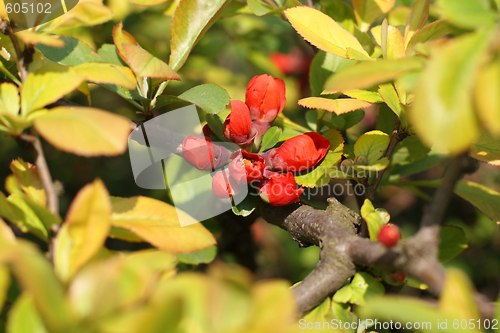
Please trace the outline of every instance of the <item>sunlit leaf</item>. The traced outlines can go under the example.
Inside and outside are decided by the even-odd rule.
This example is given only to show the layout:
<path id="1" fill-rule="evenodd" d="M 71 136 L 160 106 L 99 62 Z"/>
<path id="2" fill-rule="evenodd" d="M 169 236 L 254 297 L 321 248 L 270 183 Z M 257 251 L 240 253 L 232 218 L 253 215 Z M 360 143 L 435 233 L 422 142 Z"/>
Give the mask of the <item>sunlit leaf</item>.
<path id="1" fill-rule="evenodd" d="M 222 14 L 223 10 L 230 1 L 224 0 L 182 0 L 176 8 L 171 25 L 171 41 L 170 45 L 171 51 L 169 63 L 170 67 L 175 71 L 179 70 L 185 62 L 191 50 L 198 41 L 217 19 Z"/>
<path id="2" fill-rule="evenodd" d="M 497 208 L 500 207 L 500 193 L 494 190 L 483 185 L 468 181 L 464 180 L 457 181 L 454 191 L 457 194 L 474 205 L 475 206 L 491 219 L 499 224 L 500 224 L 500 213 Z"/>
<path id="3" fill-rule="evenodd" d="M 433 55 L 420 79 L 412 109 L 410 113 L 410 119 L 413 123 L 415 130 L 424 144 L 435 147 L 439 151 L 455 155 L 466 150 L 472 145 L 479 135 L 478 121 L 474 111 L 472 93 L 474 82 L 470 78 L 475 76 L 485 56 L 485 51 L 492 36 L 492 31 L 491 30 L 460 37 L 438 49 Z"/>
<path id="4" fill-rule="evenodd" d="M 475 92 L 475 103 L 477 107 L 477 111 L 485 127 L 495 136 L 500 136 L 500 60 L 498 58 L 480 71 L 477 80 Z"/>
<path id="5" fill-rule="evenodd" d="M 467 29 L 472 29 L 488 25 L 494 22 L 497 16 L 488 6 L 488 2 L 477 0 L 462 0 L 458 1 L 454 0 L 439 0 L 438 4 L 445 18 L 451 23 L 459 27 Z"/>
<path id="6" fill-rule="evenodd" d="M 371 60 L 368 54 L 361 45 L 358 39 L 342 27 L 330 17 L 323 13 L 315 9 L 303 6 L 287 9 L 284 13 L 292 25 L 303 38 L 321 50 L 331 53 L 344 58 L 349 58 L 361 60 Z M 351 52 L 351 57 L 348 56 L 348 47 L 356 52 Z"/>
<path id="7" fill-rule="evenodd" d="M 298 104 L 305 107 L 315 109 L 321 109 L 336 113 L 337 114 L 341 114 L 345 113 L 359 109 L 365 108 L 371 105 L 370 103 L 360 100 L 350 98 L 332 99 L 325 98 L 319 97 L 308 97 L 298 101 Z"/>
<path id="8" fill-rule="evenodd" d="M 161 78 L 167 80 L 181 80 L 177 73 L 170 68 L 166 63 L 150 54 L 150 53 L 143 49 L 139 46 L 131 44 L 122 44 L 126 56 L 127 62 L 138 77 L 142 77 Z"/>
<path id="9" fill-rule="evenodd" d="M 49 112 L 35 119 L 35 127 L 40 134 L 50 143 L 57 148 L 64 151 L 84 156 L 97 156 L 101 155 L 110 156 L 121 155 L 127 148 L 127 142 L 130 131 L 130 122 L 124 117 L 94 108 L 84 108 L 56 107 Z"/>
<path id="10" fill-rule="evenodd" d="M 474 295 L 475 290 L 467 276 L 463 272 L 456 269 L 451 269 L 447 271 L 446 278 L 439 300 L 439 311 L 444 314 L 468 320 L 481 318 L 478 311 Z"/>
<path id="11" fill-rule="evenodd" d="M 261 145 L 259 152 L 263 152 L 273 147 L 279 142 L 282 132 L 281 128 L 274 126 L 270 128 L 266 131 L 266 132 L 262 138 Z"/>
<path id="12" fill-rule="evenodd" d="M 380 86 L 378 91 L 381 97 L 384 101 L 395 114 L 401 119 L 403 110 L 401 106 L 399 97 L 392 83 L 387 83 Z"/>
<path id="13" fill-rule="evenodd" d="M 20 104 L 20 100 L 18 88 L 14 84 L 5 82 L 0 84 L 0 114 L 5 113 L 5 114 L 16 115 L 19 113 Z"/>
<path id="14" fill-rule="evenodd" d="M 425 26 L 421 29 L 417 31 L 409 41 L 407 45 L 407 53 L 409 56 L 414 54 L 413 49 L 415 45 L 443 37 L 453 32 L 451 25 L 447 21 L 443 20 L 439 20 L 429 24 Z"/>
<path id="15" fill-rule="evenodd" d="M 114 14 L 109 8 L 104 5 L 102 0 L 79 0 L 77 5 L 72 10 L 55 20 L 51 22 L 45 31 L 54 31 L 65 28 L 83 26 L 93 26 L 105 23 L 113 18 Z"/>
<path id="16" fill-rule="evenodd" d="M 344 139 L 338 130 L 334 129 L 330 129 L 322 134 L 326 139 L 330 141 L 330 147 L 323 161 L 312 171 L 306 174 L 295 176 L 295 180 L 299 185 L 307 187 L 314 187 L 327 185 L 333 177 L 332 173 L 330 169 L 338 164 L 342 156 L 344 145 Z"/>
<path id="17" fill-rule="evenodd" d="M 0 311 L 2 310 L 4 305 L 11 282 L 10 273 L 7 265 L 0 265 Z M 4 223 L 1 220 L 0 223 Z"/>
<path id="18" fill-rule="evenodd" d="M 24 293 L 18 297 L 8 315 L 6 327 L 6 332 L 11 333 L 22 333 L 26 332 L 49 333 L 43 322 L 41 317 L 35 306 L 33 299 L 28 293 Z"/>
<path id="19" fill-rule="evenodd" d="M 378 235 L 382 226 L 384 225 L 384 222 L 380 216 L 376 213 L 373 205 L 369 199 L 365 199 L 363 206 L 361 208 L 361 214 L 364 220 L 366 221 L 368 228 L 370 239 L 374 241 L 378 240 Z"/>
<path id="20" fill-rule="evenodd" d="M 80 86 L 84 78 L 70 69 L 60 66 L 46 66 L 39 70 L 30 73 L 27 77 L 23 85 L 21 92 L 21 112 L 25 115 L 33 111 L 44 107 L 47 105 L 55 102 Z"/>
<path id="21" fill-rule="evenodd" d="M 444 262 L 448 261 L 452 259 L 458 255 L 464 250 L 468 247 L 468 239 L 465 233 L 461 228 L 454 226 L 443 226 L 440 230 L 439 239 L 440 237 L 439 248 L 439 261 Z"/>
<path id="22" fill-rule="evenodd" d="M 101 180 L 97 180 L 81 189 L 73 201 L 65 220 L 56 238 L 54 248 L 54 261 L 55 269 L 59 277 L 64 281 L 71 279 L 77 271 L 95 255 L 104 244 L 109 232 L 110 228 L 111 205 L 108 192 Z"/>
<path id="23" fill-rule="evenodd" d="M 361 305 L 365 305 L 365 297 L 369 297 L 373 295 L 384 294 L 385 289 L 381 283 L 373 276 L 366 272 L 359 272 L 354 275 L 350 285 L 353 291 L 349 302 L 353 304 Z"/>
<path id="24" fill-rule="evenodd" d="M 189 264 L 208 264 L 214 260 L 217 253 L 217 246 L 211 246 L 206 249 L 198 251 L 187 253 L 183 253 L 177 254 L 177 259 L 181 262 Z"/>
<path id="25" fill-rule="evenodd" d="M 500 166 L 500 141 L 496 138 L 485 132 L 479 138 L 474 145 L 470 148 L 470 156 L 476 159 L 496 166 Z"/>
<path id="26" fill-rule="evenodd" d="M 15 243 L 16 241 L 16 237 L 11 227 L 8 226 L 2 218 L 0 218 L 0 242 L 6 242 Z M 1 211 L 0 214 L 1 216 Z"/>
<path id="27" fill-rule="evenodd" d="M 171 103 L 184 102 L 189 102 L 194 104 L 210 114 L 216 114 L 224 110 L 229 103 L 230 99 L 226 90 L 213 83 L 209 83 L 196 86 L 186 91 L 177 97 L 176 96 L 162 95 L 157 98 L 155 108 L 159 108 Z"/>
<path id="28" fill-rule="evenodd" d="M 361 63 L 342 70 L 332 75 L 325 84 L 325 89 L 322 94 L 329 94 L 352 89 L 367 89 L 379 84 L 385 83 L 393 80 L 406 73 L 419 71 L 423 65 L 421 60 L 414 58 L 405 58 L 394 60 L 379 60 L 374 63 L 368 62 Z"/>
<path id="29" fill-rule="evenodd" d="M 88 81 L 95 83 L 113 84 L 127 88 L 132 90 L 136 88 L 136 79 L 132 71 L 127 67 L 104 63 L 84 63 L 73 67 L 76 73 L 84 77 Z"/>
<path id="30" fill-rule="evenodd" d="M 342 91 L 343 94 L 353 98 L 371 103 L 379 103 L 384 102 L 379 93 L 375 91 L 365 90 L 354 89 L 352 90 L 348 90 Z"/>
<path id="31" fill-rule="evenodd" d="M 352 2 L 357 21 L 361 31 L 367 31 L 372 22 L 377 18 L 382 15 L 390 11 L 393 7 L 395 3 L 395 0 L 352 0 Z"/>
<path id="32" fill-rule="evenodd" d="M 399 29 L 396 27 L 388 25 L 387 19 L 384 19 L 381 28 L 381 45 L 384 59 L 397 59 L 404 58 L 406 55 L 405 47 L 403 37 Z"/>
<path id="33" fill-rule="evenodd" d="M 200 223 L 196 223 L 182 227 L 179 221 L 178 214 L 183 214 L 183 219 L 187 219 L 191 218 L 187 214 L 175 209 L 175 207 L 154 199 L 145 197 L 135 197 L 126 199 L 119 199 L 113 203 L 112 225 L 121 228 L 129 230 L 161 250 L 174 253 L 186 253 L 204 249 L 209 247 L 215 244 L 215 240 L 211 233 Z"/>
<path id="34" fill-rule="evenodd" d="M 125 51 L 123 47 L 123 44 L 129 44 L 133 45 L 138 46 L 138 43 L 132 35 L 123 29 L 123 24 L 121 21 L 120 23 L 113 27 L 112 33 L 114 44 L 115 42 L 116 49 L 120 57 L 127 63 L 128 63 L 127 57 L 125 53 Z"/>
<path id="35" fill-rule="evenodd" d="M 354 151 L 356 156 L 366 156 L 368 160 L 368 165 L 373 164 L 383 156 L 390 142 L 390 138 L 387 134 L 377 130 L 367 132 L 360 136 L 354 145 Z"/>
<path id="36" fill-rule="evenodd" d="M 52 47 L 60 48 L 64 46 L 64 40 L 62 40 L 57 36 L 52 36 L 54 35 L 36 33 L 31 31 L 26 30 L 20 32 L 16 34 L 25 44 L 29 44 L 34 45 L 41 44 L 46 45 Z"/>
<path id="37" fill-rule="evenodd" d="M 42 206 L 46 206 L 46 194 L 41 181 L 37 170 L 35 166 L 30 163 L 25 162 L 20 158 L 11 162 L 10 168 L 14 175 L 17 182 L 20 187 L 26 194 L 26 195 L 36 203 Z"/>
<path id="38" fill-rule="evenodd" d="M 404 45 L 407 46 L 412 37 L 414 36 L 415 32 L 422 28 L 425 24 L 427 20 L 429 14 L 430 0 L 417 0 L 414 5 L 409 16 L 405 31 L 405 41 Z"/>
<path id="39" fill-rule="evenodd" d="M 163 3 L 167 2 L 167 0 L 128 0 L 129 3 L 132 3 L 137 5 L 146 6 L 154 6 Z"/>

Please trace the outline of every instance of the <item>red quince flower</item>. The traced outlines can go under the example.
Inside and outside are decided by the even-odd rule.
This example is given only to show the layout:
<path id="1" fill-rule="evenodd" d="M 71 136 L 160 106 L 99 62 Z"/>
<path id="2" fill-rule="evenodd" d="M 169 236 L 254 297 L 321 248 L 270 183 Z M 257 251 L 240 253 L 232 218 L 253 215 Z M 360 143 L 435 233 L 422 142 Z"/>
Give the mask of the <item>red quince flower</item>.
<path id="1" fill-rule="evenodd" d="M 225 121 L 223 129 L 224 136 L 231 141 L 239 145 L 246 145 L 251 143 L 255 136 L 256 132 L 252 126 L 252 121 L 249 110 L 246 104 L 241 101 L 235 100 L 231 100 L 231 112 Z"/>
<path id="2" fill-rule="evenodd" d="M 183 140 L 182 149 L 183 156 L 188 163 L 201 170 L 212 170 L 223 165 L 228 161 L 229 153 L 227 149 L 210 141 L 203 138 L 198 138 L 193 135 L 189 135 Z"/>
<path id="3" fill-rule="evenodd" d="M 264 159 L 261 155 L 247 152 L 241 149 L 241 155 L 237 152 L 233 153 L 233 156 L 236 155 L 230 163 L 228 168 L 230 173 L 235 180 L 240 184 L 245 184 L 262 179 L 264 171 L 267 167 Z"/>
<path id="4" fill-rule="evenodd" d="M 282 111 L 286 102 L 285 93 L 285 85 L 284 81 L 278 78 L 275 78 L 265 73 L 264 75 L 256 76 L 248 83 L 246 94 L 246 103 L 249 107 L 252 120 L 265 123 L 271 123 Z"/>
<path id="5" fill-rule="evenodd" d="M 330 146 L 330 142 L 318 133 L 313 132 L 309 132 L 302 135 L 296 136 L 286 141 L 278 148 L 273 149 L 267 152 L 266 156 L 271 169 L 283 171 L 291 171 L 293 172 L 305 170 L 313 167 L 324 158 Z"/>
<path id="6" fill-rule="evenodd" d="M 274 206 L 281 206 L 286 205 L 300 201 L 299 196 L 305 191 L 302 188 L 298 189 L 292 172 L 284 173 L 271 172 L 265 171 L 265 179 L 263 185 L 260 190 L 260 197 L 265 201 Z"/>
<path id="7" fill-rule="evenodd" d="M 217 197 L 222 198 L 229 198 L 238 193 L 240 189 L 239 185 L 236 182 L 231 176 L 227 168 L 223 170 L 218 172 L 213 176 L 212 181 L 212 188 L 213 192 Z"/>

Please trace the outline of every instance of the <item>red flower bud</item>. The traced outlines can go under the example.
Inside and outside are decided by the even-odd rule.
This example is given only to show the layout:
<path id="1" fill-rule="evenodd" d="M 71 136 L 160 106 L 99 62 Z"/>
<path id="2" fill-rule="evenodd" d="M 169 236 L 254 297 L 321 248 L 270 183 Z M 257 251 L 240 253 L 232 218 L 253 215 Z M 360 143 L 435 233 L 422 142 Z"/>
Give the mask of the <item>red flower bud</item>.
<path id="1" fill-rule="evenodd" d="M 310 132 L 292 138 L 286 141 L 278 148 L 270 153 L 269 158 L 273 170 L 291 171 L 294 172 L 308 169 L 314 167 L 326 154 L 330 146 L 330 142 L 318 133 Z"/>
<path id="2" fill-rule="evenodd" d="M 252 153 L 249 153 L 241 149 L 241 157 L 236 151 L 237 156 L 230 163 L 228 168 L 231 175 L 239 184 L 243 184 L 250 183 L 257 180 L 262 180 L 264 171 L 267 167 L 264 158 L 260 155 Z"/>
<path id="3" fill-rule="evenodd" d="M 216 135 L 211 129 L 208 124 L 205 124 L 202 129 L 202 132 L 204 136 L 207 140 L 212 141 L 211 138 L 212 136 L 216 137 Z"/>
<path id="4" fill-rule="evenodd" d="M 217 197 L 222 198 L 227 198 L 231 197 L 237 193 L 238 193 L 240 189 L 238 184 L 236 182 L 230 175 L 228 169 L 224 169 L 223 171 L 219 171 L 213 176 L 212 181 L 212 188 L 213 192 Z"/>
<path id="5" fill-rule="evenodd" d="M 380 231 L 378 235 L 378 241 L 385 245 L 387 248 L 391 248 L 395 246 L 399 241 L 401 238 L 401 234 L 399 229 L 397 225 L 390 223 L 386 223 L 380 230 Z"/>
<path id="6" fill-rule="evenodd" d="M 226 148 L 222 147 L 203 138 L 198 138 L 193 135 L 189 135 L 183 140 L 182 148 L 183 156 L 188 163 L 201 170 L 212 170 L 226 163 L 229 157 L 229 153 Z"/>
<path id="7" fill-rule="evenodd" d="M 301 188 L 297 189 L 296 183 L 292 173 L 279 173 L 266 171 L 264 184 L 260 191 L 260 197 L 265 201 L 274 206 L 281 206 L 300 201 L 299 197 L 305 190 Z"/>
<path id="8" fill-rule="evenodd" d="M 246 104 L 241 101 L 235 100 L 231 100 L 231 112 L 225 121 L 223 131 L 226 138 L 235 143 L 239 145 L 245 145 L 251 143 L 255 136 L 256 132 L 252 127 L 252 120 L 250 116 L 250 112 Z"/>
<path id="9" fill-rule="evenodd" d="M 275 78 L 265 73 L 264 75 L 256 76 L 250 81 L 247 87 L 246 98 L 246 103 L 249 107 L 252 120 L 268 123 L 272 122 L 282 111 L 286 102 L 285 93 L 285 85 L 284 81 L 278 78 Z"/>

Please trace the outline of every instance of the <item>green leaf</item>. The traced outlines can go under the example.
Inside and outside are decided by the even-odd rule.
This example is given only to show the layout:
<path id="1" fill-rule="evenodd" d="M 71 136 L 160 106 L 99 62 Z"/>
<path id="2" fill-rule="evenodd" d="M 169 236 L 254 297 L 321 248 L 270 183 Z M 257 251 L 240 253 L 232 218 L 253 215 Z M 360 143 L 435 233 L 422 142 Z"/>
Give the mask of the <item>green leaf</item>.
<path id="1" fill-rule="evenodd" d="M 224 121 L 221 117 L 216 114 L 207 114 L 206 117 L 207 124 L 208 124 L 210 128 L 216 135 L 221 141 L 227 141 L 223 134 L 223 127 Z"/>
<path id="2" fill-rule="evenodd" d="M 311 90 L 311 95 L 315 97 L 320 96 L 324 85 L 329 76 L 333 73 L 344 68 L 354 65 L 356 62 L 355 60 L 347 59 L 319 50 L 313 59 L 310 66 L 309 77 L 310 86 Z M 357 98 L 356 96 L 352 96 L 350 97 Z"/>
<path id="3" fill-rule="evenodd" d="M 269 5 L 261 0 L 248 0 L 247 2 L 249 7 L 254 14 L 258 16 L 261 16 L 266 14 L 272 11 L 274 8 Z"/>
<path id="4" fill-rule="evenodd" d="M 333 297 L 333 301 L 339 303 L 348 303 L 350 300 L 352 296 L 353 292 L 351 285 L 345 285 L 335 293 Z"/>
<path id="5" fill-rule="evenodd" d="M 18 115 L 20 107 L 20 100 L 18 88 L 14 84 L 5 82 L 0 84 L 0 114 L 4 113 L 12 115 Z"/>
<path id="6" fill-rule="evenodd" d="M 261 146 L 259 150 L 259 153 L 263 152 L 273 147 L 279 142 L 282 132 L 281 128 L 274 126 L 270 128 L 266 131 L 266 132 L 262 138 L 262 141 Z"/>
<path id="7" fill-rule="evenodd" d="M 79 191 L 77 195 L 73 201 L 66 219 L 55 240 L 54 249 L 54 260 L 55 270 L 59 277 L 64 281 L 70 280 L 82 266 L 88 262 L 103 246 L 111 227 L 110 219 L 111 211 L 111 204 L 107 190 L 104 184 L 101 180 L 96 180 L 91 184 L 87 185 Z"/>
<path id="8" fill-rule="evenodd" d="M 402 177 L 413 175 L 424 171 L 433 167 L 443 161 L 445 158 L 444 156 L 432 154 L 425 158 L 424 159 L 409 163 L 410 164 L 395 165 L 391 172 L 391 174 L 388 179 L 388 182 L 396 181 Z"/>
<path id="9" fill-rule="evenodd" d="M 417 0 L 414 5 L 410 14 L 406 25 L 405 34 L 405 46 L 407 46 L 410 39 L 414 36 L 415 32 L 422 28 L 425 24 L 427 20 L 429 14 L 430 0 Z"/>
<path id="10" fill-rule="evenodd" d="M 360 100 L 350 98 L 332 99 L 325 98 L 319 97 L 309 97 L 299 100 L 298 103 L 300 105 L 309 108 L 326 110 L 331 112 L 335 112 L 337 115 L 360 109 L 365 108 L 371 105 L 370 103 Z"/>
<path id="11" fill-rule="evenodd" d="M 63 151 L 83 156 L 115 156 L 124 153 L 127 148 L 128 137 L 130 133 L 130 121 L 124 117 L 94 108 L 86 108 L 56 107 L 49 112 L 35 119 L 35 127 L 42 137 L 55 147 Z"/>
<path id="12" fill-rule="evenodd" d="M 180 80 L 180 77 L 171 67 L 161 60 L 155 57 L 138 45 L 128 44 L 122 44 L 126 57 L 127 62 L 138 78 L 139 77 L 144 77 L 159 78 L 167 80 Z"/>
<path id="13" fill-rule="evenodd" d="M 36 203 L 42 206 L 46 206 L 46 195 L 39 175 L 37 170 L 35 166 L 29 163 L 24 162 L 21 158 L 19 158 L 11 162 L 10 168 L 13 173 L 15 177 L 16 181 L 20 187 L 27 196 Z"/>
<path id="14" fill-rule="evenodd" d="M 367 31 L 372 22 L 380 16 L 390 11 L 393 7 L 395 3 L 395 0 L 352 0 L 353 7 L 360 30 L 364 32 Z"/>
<path id="15" fill-rule="evenodd" d="M 327 297 L 321 304 L 316 307 L 306 315 L 305 314 L 304 319 L 309 322 L 319 322 L 326 321 L 325 318 L 330 312 L 331 308 L 331 298 Z"/>
<path id="16" fill-rule="evenodd" d="M 423 66 L 422 61 L 416 58 L 405 58 L 394 60 L 378 60 L 374 63 L 367 62 L 363 62 L 340 71 L 332 75 L 325 84 L 325 89 L 321 94 L 330 94 L 353 89 L 367 89 L 380 84 L 394 80 L 406 73 L 419 71 Z"/>
<path id="17" fill-rule="evenodd" d="M 367 90 L 353 89 L 354 90 L 350 90 L 342 91 L 343 94 L 353 98 L 371 103 L 380 103 L 384 102 L 384 101 L 378 92 L 374 91 Z"/>
<path id="18" fill-rule="evenodd" d="M 421 77 L 416 92 L 416 96 L 410 116 L 415 130 L 424 144 L 435 147 L 438 151 L 454 155 L 467 150 L 474 142 L 479 135 L 478 121 L 474 111 L 472 92 L 474 81 L 470 79 L 475 76 L 486 54 L 486 50 L 492 37 L 492 30 L 462 36 L 440 48 L 431 59 Z"/>
<path id="19" fill-rule="evenodd" d="M 130 198 L 122 198 L 113 202 L 112 226 L 127 229 L 159 249 L 173 253 L 187 253 L 205 249 L 216 244 L 215 239 L 211 233 L 202 225 L 185 213 L 166 203 L 151 198 L 143 197 L 134 197 Z M 181 227 L 178 216 L 180 214 L 185 214 L 183 220 L 193 220 L 193 224 Z"/>
<path id="20" fill-rule="evenodd" d="M 229 96 L 226 90 L 213 83 L 209 83 L 196 86 L 186 91 L 177 97 L 165 95 L 157 97 L 155 108 L 156 109 L 171 103 L 182 102 L 189 102 L 194 104 L 209 114 L 216 114 L 224 111 L 230 100 Z"/>
<path id="21" fill-rule="evenodd" d="M 178 71 L 185 62 L 193 47 L 218 18 L 222 14 L 223 10 L 230 1 L 224 0 L 184 0 L 179 3 L 172 20 L 171 27 L 171 41 L 170 45 L 171 49 L 169 64 L 174 71 Z"/>
<path id="22" fill-rule="evenodd" d="M 217 246 L 211 246 L 206 249 L 198 251 L 187 253 L 177 255 L 177 258 L 180 262 L 197 265 L 198 264 L 208 264 L 214 260 L 217 253 Z"/>
<path id="23" fill-rule="evenodd" d="M 403 109 L 402 109 L 399 97 L 392 83 L 388 83 L 386 84 L 380 85 L 380 87 L 378 91 L 380 95 L 384 101 L 395 114 L 401 119 L 402 115 Z"/>
<path id="24" fill-rule="evenodd" d="M 382 226 L 384 225 L 384 221 L 380 216 L 375 210 L 372 203 L 366 198 L 363 205 L 361 208 L 361 214 L 363 218 L 366 222 L 368 227 L 369 235 L 371 240 L 376 241 L 378 240 L 378 235 Z"/>
<path id="25" fill-rule="evenodd" d="M 385 290 L 383 286 L 376 278 L 369 274 L 365 272 L 359 272 L 354 275 L 350 285 L 353 291 L 350 301 L 350 303 L 360 305 L 365 305 L 365 296 L 369 297 L 373 295 L 384 294 Z"/>
<path id="26" fill-rule="evenodd" d="M 29 74 L 24 83 L 21 92 L 21 111 L 24 116 L 31 112 L 42 108 L 49 104 L 53 103 L 79 87 L 84 78 L 69 68 L 58 66 L 47 66 Z"/>
<path id="27" fill-rule="evenodd" d="M 333 175 L 330 169 L 338 164 L 342 157 L 344 143 L 344 139 L 338 130 L 334 129 L 328 129 L 323 135 L 326 139 L 330 141 L 330 147 L 323 161 L 310 172 L 306 174 L 295 176 L 295 180 L 299 185 L 312 188 L 315 187 L 327 185 L 333 177 Z"/>
<path id="28" fill-rule="evenodd" d="M 453 226 L 443 226 L 440 230 L 439 236 L 440 240 L 439 245 L 439 262 L 445 262 L 450 260 L 457 256 L 464 250 L 468 247 L 468 240 L 464 232 L 461 228 Z"/>
<path id="29" fill-rule="evenodd" d="M 74 67 L 74 71 L 78 74 L 82 76 L 88 81 L 95 83 L 107 84 L 111 84 L 124 87 L 124 88 L 132 90 L 136 89 L 136 78 L 131 70 L 127 67 L 104 63 L 84 63 Z"/>
<path id="30" fill-rule="evenodd" d="M 407 164 L 412 163 L 416 161 L 422 160 L 429 156 L 430 149 L 424 146 L 418 138 L 417 136 L 412 135 L 405 138 L 397 144 L 391 157 L 391 162 L 394 164 Z"/>
<path id="31" fill-rule="evenodd" d="M 354 145 L 354 152 L 356 157 L 361 156 L 366 156 L 368 160 L 368 165 L 372 165 L 383 156 L 390 142 L 390 138 L 387 134 L 377 130 L 367 132 L 360 136 Z"/>
<path id="32" fill-rule="evenodd" d="M 484 132 L 477 141 L 470 149 L 470 155 L 474 158 L 480 161 L 486 162 L 492 165 L 496 166 L 500 166 L 500 140 L 492 136 L 486 132 Z"/>
<path id="33" fill-rule="evenodd" d="M 423 43 L 443 37 L 453 32 L 451 25 L 447 21 L 443 20 L 439 20 L 429 24 L 425 26 L 421 29 L 417 31 L 410 40 L 407 45 L 407 55 L 410 56 L 414 54 L 413 48 L 419 43 Z"/>
<path id="34" fill-rule="evenodd" d="M 33 299 L 28 293 L 22 293 L 16 300 L 8 315 L 6 327 L 8 333 L 23 333 L 28 332 L 45 333 L 49 333 L 49 332 L 44 325 L 43 321 L 35 306 Z"/>
<path id="35" fill-rule="evenodd" d="M 497 58 L 481 70 L 476 81 L 475 98 L 475 102 L 478 114 L 484 126 L 496 137 L 500 136 L 500 58 Z"/>
<path id="36" fill-rule="evenodd" d="M 500 224 L 500 213 L 498 209 L 500 206 L 500 193 L 494 190 L 483 185 L 468 181 L 464 180 L 461 180 L 457 182 L 454 190 L 457 195 L 470 202 L 491 219 L 499 224 Z"/>
<path id="37" fill-rule="evenodd" d="M 496 19 L 497 14 L 494 13 L 488 6 L 488 2 L 477 0 L 462 0 L 458 1 L 452 0 L 439 0 L 438 4 L 445 18 L 451 23 L 461 28 L 468 29 L 474 29 L 492 24 Z"/>
<path id="38" fill-rule="evenodd" d="M 115 45 L 113 44 L 103 44 L 98 50 L 97 52 L 99 56 L 101 56 L 102 59 L 107 62 L 118 66 L 122 66 L 126 64 L 120 57 L 117 50 Z"/>
<path id="39" fill-rule="evenodd" d="M 283 132 L 280 138 L 280 141 L 284 141 L 287 140 L 292 137 L 309 132 L 310 130 L 292 121 L 288 118 L 282 113 L 280 113 L 273 123 L 273 125 L 275 125 L 283 129 Z"/>
<path id="40" fill-rule="evenodd" d="M 237 204 L 232 206 L 232 210 L 235 215 L 246 217 L 250 215 L 256 208 L 260 201 L 260 199 L 258 193 L 253 192 L 250 190 L 246 197 L 245 196 L 244 200 Z"/>
<path id="41" fill-rule="evenodd" d="M 331 53 L 344 58 L 362 60 L 372 60 L 356 38 L 349 32 L 343 28 L 331 18 L 320 11 L 309 7 L 301 6 L 288 9 L 284 12 L 289 21 L 298 33 L 307 41 L 323 51 Z"/>
<path id="42" fill-rule="evenodd" d="M 358 171 L 361 170 L 372 172 L 377 172 L 386 169 L 389 164 L 390 164 L 390 160 L 386 157 L 383 157 L 370 164 L 366 165 L 362 165 L 356 164 L 354 165 L 354 169 Z"/>
<path id="43" fill-rule="evenodd" d="M 60 36 L 60 39 L 64 41 L 64 47 L 51 47 L 44 45 L 36 45 L 36 48 L 42 52 L 45 57 L 54 62 L 64 65 L 76 66 L 77 65 L 88 62 L 103 62 L 104 60 L 84 42 L 72 37 Z"/>

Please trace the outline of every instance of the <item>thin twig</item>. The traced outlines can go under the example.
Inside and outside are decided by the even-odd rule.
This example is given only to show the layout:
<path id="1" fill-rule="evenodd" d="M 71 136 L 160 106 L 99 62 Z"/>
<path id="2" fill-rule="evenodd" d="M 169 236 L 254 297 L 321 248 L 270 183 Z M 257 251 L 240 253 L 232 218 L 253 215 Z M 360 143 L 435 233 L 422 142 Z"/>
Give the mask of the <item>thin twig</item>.
<path id="1" fill-rule="evenodd" d="M 11 26 L 7 24 L 6 32 L 10 39 L 11 39 L 15 52 L 16 52 L 17 62 L 19 73 L 20 78 L 23 83 L 29 73 L 28 72 L 28 66 L 29 62 L 25 60 L 25 58 L 23 55 L 23 51 L 21 50 L 19 42 L 17 37 L 14 33 Z"/>
<path id="2" fill-rule="evenodd" d="M 406 137 L 406 133 L 399 131 L 400 124 L 400 120 L 397 116 L 396 118 L 393 131 L 388 147 L 384 156 L 390 159 L 395 148 L 398 143 Z M 365 198 L 370 199 L 368 200 L 373 201 L 376 191 L 380 182 L 381 181 L 385 171 L 384 169 L 376 172 L 376 175 L 371 185 L 367 186 L 365 194 Z"/>
<path id="3" fill-rule="evenodd" d="M 307 0 L 306 2 L 308 7 L 314 8 L 314 5 L 313 0 Z"/>

